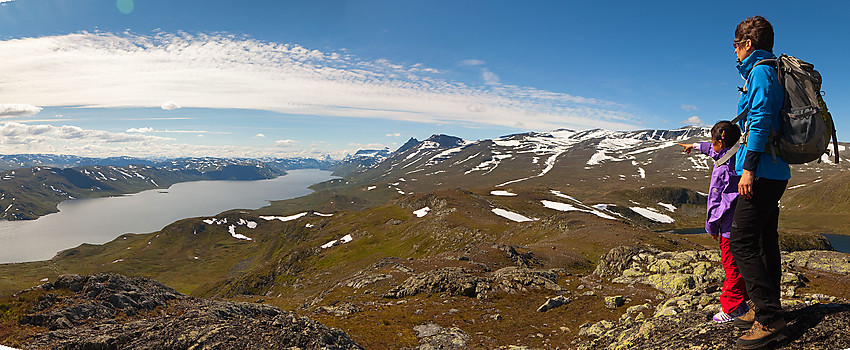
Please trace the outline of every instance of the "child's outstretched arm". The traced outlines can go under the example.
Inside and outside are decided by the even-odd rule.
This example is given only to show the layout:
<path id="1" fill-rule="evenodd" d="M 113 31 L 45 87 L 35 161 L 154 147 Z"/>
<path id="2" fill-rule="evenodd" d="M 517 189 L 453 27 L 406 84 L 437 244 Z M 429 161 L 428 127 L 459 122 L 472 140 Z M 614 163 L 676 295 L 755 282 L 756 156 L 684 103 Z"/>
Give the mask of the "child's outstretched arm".
<path id="1" fill-rule="evenodd" d="M 676 143 L 680 146 L 684 147 L 684 151 L 686 154 L 690 154 L 690 153 L 694 147 L 694 144 L 688 144 Z"/>

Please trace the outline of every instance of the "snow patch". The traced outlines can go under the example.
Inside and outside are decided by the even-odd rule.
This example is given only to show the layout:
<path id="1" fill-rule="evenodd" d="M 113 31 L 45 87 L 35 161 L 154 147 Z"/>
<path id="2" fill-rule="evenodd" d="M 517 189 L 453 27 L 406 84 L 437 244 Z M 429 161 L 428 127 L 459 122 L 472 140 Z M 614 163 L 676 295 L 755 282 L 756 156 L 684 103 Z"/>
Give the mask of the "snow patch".
<path id="1" fill-rule="evenodd" d="M 308 214 L 307 212 L 303 212 L 298 214 L 283 217 L 279 216 L 260 216 L 260 218 L 269 221 L 275 220 L 279 220 L 283 222 L 294 220 L 302 217 Z"/>
<path id="2" fill-rule="evenodd" d="M 508 219 L 516 222 L 520 222 L 533 221 L 533 219 L 523 216 L 523 215 L 498 208 L 493 208 L 495 209 L 490 210 L 495 214 Z"/>
<path id="3" fill-rule="evenodd" d="M 247 240 L 251 241 L 252 239 L 244 235 L 236 233 L 235 231 L 236 225 L 230 225 L 228 229 L 228 231 L 231 235 L 233 237 L 238 239 Z"/>
<path id="4" fill-rule="evenodd" d="M 675 221 L 674 219 L 664 214 L 659 213 L 655 211 L 650 208 L 634 207 L 628 207 L 633 211 L 653 221 L 664 223 L 671 223 Z"/>
<path id="5" fill-rule="evenodd" d="M 490 192 L 491 195 L 500 196 L 516 196 L 518 195 L 507 191 L 501 190 L 495 190 Z"/>
<path id="6" fill-rule="evenodd" d="M 498 146 L 505 147 L 517 147 L 521 145 L 520 141 L 518 140 L 493 140 L 494 144 Z"/>
<path id="7" fill-rule="evenodd" d="M 799 188 L 804 187 L 807 185 L 805 184 L 801 184 L 799 185 L 793 186 L 788 188 L 788 190 L 791 190 Z"/>
<path id="8" fill-rule="evenodd" d="M 550 194 L 551 193 L 556 196 L 562 198 L 569 199 L 576 202 L 581 202 L 576 199 L 557 190 L 550 190 Z"/>
<path id="9" fill-rule="evenodd" d="M 677 209 L 674 205 L 660 202 L 656 203 L 671 212 L 675 212 L 676 208 Z"/>
<path id="10" fill-rule="evenodd" d="M 430 208 L 429 207 L 425 207 L 423 208 L 422 208 L 413 212 L 413 214 L 420 218 L 426 215 L 430 210 Z"/>
<path id="11" fill-rule="evenodd" d="M 575 206 L 568 204 L 564 203 L 545 200 L 541 200 L 541 202 L 544 206 L 551 209 L 562 211 L 577 211 L 589 213 L 593 214 L 606 219 L 616 220 L 616 218 L 596 210 L 591 210 L 579 208 Z"/>

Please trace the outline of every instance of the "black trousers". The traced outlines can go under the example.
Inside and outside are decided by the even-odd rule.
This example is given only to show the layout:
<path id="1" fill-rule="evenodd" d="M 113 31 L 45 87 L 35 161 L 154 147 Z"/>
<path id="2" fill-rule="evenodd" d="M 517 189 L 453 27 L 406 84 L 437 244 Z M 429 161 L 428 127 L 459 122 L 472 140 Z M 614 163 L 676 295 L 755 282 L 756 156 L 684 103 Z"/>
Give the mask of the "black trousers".
<path id="1" fill-rule="evenodd" d="M 738 198 L 733 219 L 730 241 L 730 249 L 746 286 L 748 295 L 756 306 L 756 320 L 763 325 L 768 325 L 779 317 L 782 310 L 780 302 L 781 262 L 778 235 L 779 201 L 785 191 L 788 181 L 756 178 L 753 185 L 753 195 L 751 199 Z"/>

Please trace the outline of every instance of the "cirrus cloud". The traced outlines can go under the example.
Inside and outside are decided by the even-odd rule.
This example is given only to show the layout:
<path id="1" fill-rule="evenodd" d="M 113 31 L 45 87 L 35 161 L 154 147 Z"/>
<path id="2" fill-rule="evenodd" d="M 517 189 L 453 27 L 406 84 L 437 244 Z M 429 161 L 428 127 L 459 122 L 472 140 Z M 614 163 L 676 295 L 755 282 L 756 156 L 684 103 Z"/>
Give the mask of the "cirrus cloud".
<path id="1" fill-rule="evenodd" d="M 5 74 L 0 86 L 6 100 L 28 101 L 43 106 L 116 107 L 177 107 L 177 103 L 165 105 L 162 101 L 180 100 L 180 107 L 265 110 L 296 115 L 376 118 L 431 123 L 452 123 L 466 125 L 492 125 L 514 127 L 518 116 L 522 116 L 526 127 L 538 130 L 550 130 L 562 127 L 579 129 L 602 128 L 616 130 L 631 129 L 640 124 L 625 106 L 609 101 L 532 88 L 500 84 L 498 75 L 482 69 L 483 86 L 441 79 L 439 70 L 418 65 L 406 66 L 381 59 L 369 61 L 346 54 L 313 50 L 295 44 L 268 42 L 225 34 L 164 34 L 144 35 L 81 32 L 74 34 L 0 41 L 0 70 Z M 466 65 L 482 65 L 482 61 L 466 60 Z M 468 106 L 478 106 L 471 112 Z"/>

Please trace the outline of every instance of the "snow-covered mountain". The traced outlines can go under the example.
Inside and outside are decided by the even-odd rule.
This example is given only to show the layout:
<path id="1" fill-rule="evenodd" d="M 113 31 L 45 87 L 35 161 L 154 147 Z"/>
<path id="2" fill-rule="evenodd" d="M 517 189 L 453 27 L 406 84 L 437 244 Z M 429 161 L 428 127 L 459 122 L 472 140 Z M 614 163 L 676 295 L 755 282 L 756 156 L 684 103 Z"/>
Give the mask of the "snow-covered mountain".
<path id="1" fill-rule="evenodd" d="M 695 210 L 676 211 L 679 207 L 705 205 L 701 194 L 707 191 L 712 161 L 708 156 L 697 154 L 686 155 L 678 144 L 709 140 L 709 128 L 685 127 L 673 130 L 612 131 L 599 129 L 580 131 L 561 129 L 546 133 L 528 133 L 509 135 L 490 140 L 469 141 L 445 135 L 435 135 L 414 146 L 392 154 L 385 160 L 350 176 L 350 181 L 363 184 L 364 190 L 386 190 L 400 194 L 421 193 L 450 188 L 462 188 L 494 195 L 527 193 L 537 200 L 546 200 L 549 208 L 566 204 L 591 213 L 645 219 L 652 223 L 672 224 L 683 215 L 691 216 L 690 222 L 705 214 Z M 825 155 L 820 163 L 813 163 L 794 167 L 795 181 L 812 181 L 828 172 L 847 171 L 847 161 L 835 166 Z M 557 204 L 552 201 L 560 197 L 554 193 L 566 195 L 571 200 Z"/>

